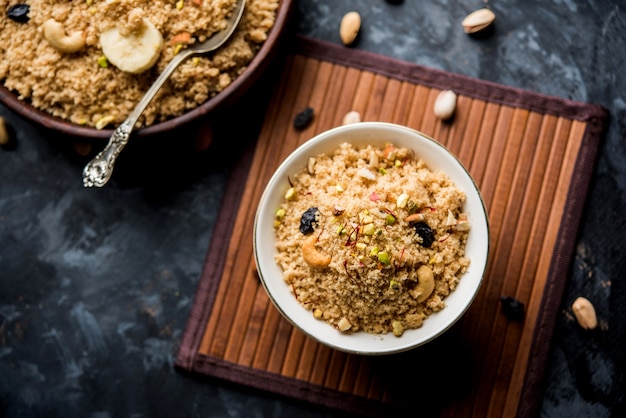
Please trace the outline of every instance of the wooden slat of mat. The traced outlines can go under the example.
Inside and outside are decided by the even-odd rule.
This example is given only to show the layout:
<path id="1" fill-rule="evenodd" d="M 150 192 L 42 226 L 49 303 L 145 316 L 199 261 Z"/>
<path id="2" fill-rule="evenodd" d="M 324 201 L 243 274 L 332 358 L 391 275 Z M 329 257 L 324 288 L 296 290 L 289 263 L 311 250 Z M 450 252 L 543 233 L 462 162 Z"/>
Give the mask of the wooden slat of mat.
<path id="1" fill-rule="evenodd" d="M 468 350 L 470 360 L 467 391 L 442 406 L 443 416 L 510 416 L 515 414 L 525 374 L 533 334 L 574 167 L 585 129 L 586 123 L 460 95 L 456 115 L 452 123 L 443 123 L 432 116 L 431 110 L 439 89 L 301 55 L 293 55 L 288 61 L 282 81 L 271 102 L 260 134 L 229 244 L 228 255 L 205 330 L 198 349 L 199 355 L 282 376 L 287 384 L 297 382 L 380 402 L 393 402 L 396 388 L 386 380 L 377 361 L 372 358 L 345 354 L 322 346 L 293 328 L 272 305 L 258 282 L 252 252 L 251 232 L 257 202 L 274 169 L 298 145 L 319 132 L 337 126 L 348 111 L 357 109 L 365 120 L 388 121 L 407 125 L 436 138 L 454 152 L 468 168 L 479 185 L 489 212 L 492 237 L 490 261 L 481 291 L 458 327 L 458 338 Z M 501 294 L 514 295 L 528 306 L 525 323 L 512 323 L 501 315 L 498 301 Z M 313 124 L 298 133 L 290 126 L 296 114 L 309 105 L 315 109 Z"/>

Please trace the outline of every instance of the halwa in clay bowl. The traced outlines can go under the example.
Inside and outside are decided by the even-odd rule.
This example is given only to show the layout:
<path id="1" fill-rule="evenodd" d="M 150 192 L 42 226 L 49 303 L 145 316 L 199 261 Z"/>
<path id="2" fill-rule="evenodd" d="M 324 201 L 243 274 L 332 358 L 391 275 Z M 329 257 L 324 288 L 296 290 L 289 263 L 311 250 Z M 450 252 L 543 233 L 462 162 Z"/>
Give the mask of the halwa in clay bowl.
<path id="1" fill-rule="evenodd" d="M 0 0 L 0 10 L 4 15 L 0 22 L 0 101 L 18 113 L 43 126 L 74 136 L 89 138 L 108 138 L 114 128 L 123 122 L 159 74 L 176 53 L 191 44 L 205 40 L 222 29 L 235 5 L 236 0 L 84 0 L 79 2 L 63 0 Z M 213 53 L 191 57 L 179 66 L 145 110 L 136 127 L 138 136 L 164 132 L 193 120 L 235 100 L 257 80 L 274 56 L 292 8 L 292 0 L 247 0 L 243 17 L 229 42 Z"/>
<path id="2" fill-rule="evenodd" d="M 261 281 L 273 303 L 287 320 L 312 338 L 332 348 L 351 353 L 374 355 L 401 352 L 429 342 L 450 328 L 470 306 L 481 284 L 489 251 L 489 232 L 487 215 L 479 190 L 468 172 L 453 154 L 438 142 L 410 128 L 388 123 L 364 122 L 339 127 L 320 134 L 300 146 L 276 170 L 261 197 L 254 224 L 254 255 Z"/>

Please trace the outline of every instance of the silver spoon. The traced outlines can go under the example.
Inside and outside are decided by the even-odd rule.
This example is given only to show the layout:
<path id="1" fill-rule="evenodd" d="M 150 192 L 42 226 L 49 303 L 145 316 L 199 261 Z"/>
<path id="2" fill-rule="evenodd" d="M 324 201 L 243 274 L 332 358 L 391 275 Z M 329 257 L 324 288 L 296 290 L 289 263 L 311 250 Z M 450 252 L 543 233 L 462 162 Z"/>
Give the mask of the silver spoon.
<path id="1" fill-rule="evenodd" d="M 129 137 L 139 117 L 164 83 L 178 66 L 185 60 L 191 56 L 210 52 L 215 50 L 224 44 L 234 32 L 243 14 L 246 0 L 238 0 L 227 22 L 227 27 L 202 43 L 192 45 L 178 53 L 166 67 L 142 98 L 124 122 L 117 127 L 111 136 L 106 147 L 91 160 L 85 167 L 83 171 L 83 187 L 102 187 L 108 182 L 112 174 L 116 159 L 128 142 Z"/>

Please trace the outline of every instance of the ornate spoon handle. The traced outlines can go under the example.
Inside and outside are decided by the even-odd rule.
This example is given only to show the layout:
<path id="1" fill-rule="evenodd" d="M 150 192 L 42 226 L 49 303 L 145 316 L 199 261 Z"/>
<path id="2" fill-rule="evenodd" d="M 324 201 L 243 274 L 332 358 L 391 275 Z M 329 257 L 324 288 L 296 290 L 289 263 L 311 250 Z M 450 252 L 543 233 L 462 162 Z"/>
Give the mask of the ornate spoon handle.
<path id="1" fill-rule="evenodd" d="M 186 58 L 195 53 L 193 50 L 183 50 L 173 58 L 171 62 L 167 65 L 124 122 L 116 128 L 110 138 L 108 143 L 105 148 L 92 159 L 85 167 L 83 171 L 83 183 L 84 187 L 102 187 L 108 182 L 112 174 L 116 160 L 119 155 L 128 142 L 131 133 L 138 119 L 161 87 L 173 72 Z"/>
<path id="2" fill-rule="evenodd" d="M 107 146 L 90 161 L 85 167 L 83 171 L 83 183 L 84 187 L 101 187 L 105 185 L 111 177 L 116 159 L 127 143 L 133 127 L 125 121 L 116 129 L 110 138 Z"/>

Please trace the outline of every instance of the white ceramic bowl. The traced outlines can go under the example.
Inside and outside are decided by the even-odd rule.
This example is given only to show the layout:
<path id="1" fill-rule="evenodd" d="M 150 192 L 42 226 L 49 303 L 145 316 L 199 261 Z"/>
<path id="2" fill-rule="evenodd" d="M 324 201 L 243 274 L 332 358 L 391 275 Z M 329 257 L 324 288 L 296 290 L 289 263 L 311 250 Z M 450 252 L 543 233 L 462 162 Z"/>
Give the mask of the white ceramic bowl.
<path id="1" fill-rule="evenodd" d="M 314 339 L 332 348 L 351 353 L 371 355 L 389 354 L 408 350 L 429 342 L 450 328 L 466 311 L 474 299 L 480 287 L 487 262 L 489 250 L 489 231 L 487 213 L 477 186 L 468 172 L 455 156 L 438 142 L 412 129 L 394 124 L 375 122 L 363 122 L 338 127 L 322 133 L 307 141 L 286 158 L 273 175 L 260 199 L 254 223 L 254 255 L 261 281 L 273 303 L 288 321 Z M 332 153 L 343 141 L 358 145 L 370 144 L 382 147 L 390 142 L 397 146 L 412 149 L 417 158 L 424 160 L 432 171 L 444 171 L 467 196 L 464 208 L 471 226 L 466 247 L 466 255 L 471 260 L 467 273 L 463 275 L 457 288 L 443 300 L 447 307 L 429 316 L 420 328 L 405 331 L 400 338 L 392 334 L 376 335 L 363 332 L 351 333 L 342 333 L 324 321 L 315 319 L 310 311 L 299 304 L 284 281 L 282 271 L 275 261 L 275 235 L 273 227 L 275 211 L 279 206 L 289 185 L 287 179 L 305 168 L 309 157 L 324 153 Z"/>

